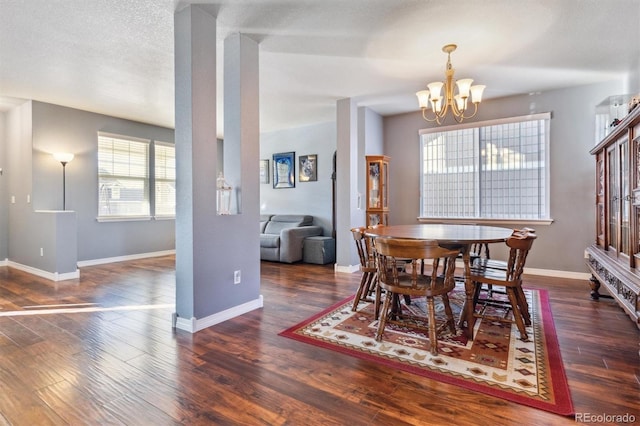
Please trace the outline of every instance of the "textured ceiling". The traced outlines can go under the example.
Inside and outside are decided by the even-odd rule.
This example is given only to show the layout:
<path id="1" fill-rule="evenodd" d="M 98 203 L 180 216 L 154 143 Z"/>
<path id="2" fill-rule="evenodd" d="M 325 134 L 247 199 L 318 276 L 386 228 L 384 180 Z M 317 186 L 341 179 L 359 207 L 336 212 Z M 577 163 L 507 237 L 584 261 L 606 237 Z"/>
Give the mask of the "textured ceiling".
<path id="1" fill-rule="evenodd" d="M 442 80 L 446 58 L 440 47 L 453 42 L 459 46 L 451 58 L 459 78 L 470 77 L 487 86 L 486 99 L 625 78 L 630 69 L 640 69 L 640 0 L 483 0 L 225 0 L 196 2 L 218 19 L 218 84 L 221 97 L 223 39 L 232 32 L 243 32 L 260 43 L 260 83 L 261 131 L 267 131 L 335 120 L 335 101 L 348 96 L 384 115 L 418 110 L 414 93 L 431 80 Z M 15 104 L 14 98 L 33 99 L 169 127 L 174 126 L 173 12 L 191 2 L 163 0 L 0 0 L 0 98 L 0 111 Z M 222 102 L 219 98 L 219 128 L 222 132 Z"/>

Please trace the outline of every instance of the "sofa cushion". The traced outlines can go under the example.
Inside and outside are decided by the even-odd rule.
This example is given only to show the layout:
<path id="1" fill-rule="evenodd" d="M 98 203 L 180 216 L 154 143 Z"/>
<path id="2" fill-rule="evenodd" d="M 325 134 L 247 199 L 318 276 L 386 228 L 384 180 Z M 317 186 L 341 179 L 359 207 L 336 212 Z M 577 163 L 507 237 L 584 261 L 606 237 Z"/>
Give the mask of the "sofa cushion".
<path id="1" fill-rule="evenodd" d="M 274 215 L 266 225 L 263 234 L 275 234 L 279 235 L 283 229 L 312 225 L 313 221 L 313 216 L 305 215 Z"/>
<path id="2" fill-rule="evenodd" d="M 260 215 L 260 232 L 261 234 L 264 233 L 266 225 L 272 216 L 273 215 Z"/>
<path id="3" fill-rule="evenodd" d="M 278 234 L 261 234 L 260 237 L 260 247 L 267 248 L 275 248 L 279 247 L 280 241 L 280 235 Z"/>

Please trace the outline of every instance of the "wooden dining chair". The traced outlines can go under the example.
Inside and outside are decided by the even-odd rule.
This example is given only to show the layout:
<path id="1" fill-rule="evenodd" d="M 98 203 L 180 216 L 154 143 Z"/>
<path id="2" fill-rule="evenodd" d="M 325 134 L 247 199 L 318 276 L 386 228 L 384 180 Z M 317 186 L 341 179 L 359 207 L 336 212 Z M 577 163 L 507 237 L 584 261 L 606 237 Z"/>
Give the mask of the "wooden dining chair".
<path id="1" fill-rule="evenodd" d="M 371 238 L 365 235 L 366 227 L 357 227 L 351 229 L 352 234 L 358 253 L 360 264 L 360 270 L 362 274 L 360 283 L 355 295 L 352 307 L 352 311 L 356 311 L 360 301 L 367 301 L 376 292 L 376 273 L 377 273 L 373 248 L 373 243 Z M 380 298 L 374 297 L 376 315 L 379 310 Z"/>
<path id="2" fill-rule="evenodd" d="M 509 248 L 509 256 L 507 261 L 476 259 L 470 267 L 470 279 L 474 284 L 473 307 L 474 317 L 515 323 L 520 333 L 521 340 L 528 340 L 526 326 L 531 325 L 529 309 L 522 287 L 522 276 L 528 254 L 531 249 L 533 242 L 537 237 L 531 229 L 527 228 L 519 230 L 514 230 L 511 236 L 507 239 L 506 244 Z M 480 295 L 483 290 L 483 285 L 490 285 L 492 290 L 496 287 L 502 288 L 507 296 L 507 301 L 501 300 L 490 294 L 483 298 Z M 496 308 L 502 309 L 503 315 L 499 316 L 495 314 Z"/>
<path id="3" fill-rule="evenodd" d="M 455 268 L 455 259 L 460 251 L 441 247 L 435 240 L 422 240 L 387 238 L 376 238 L 377 274 L 379 287 L 385 290 L 385 294 L 376 335 L 376 340 L 381 341 L 386 327 L 390 323 L 407 325 L 407 322 L 418 328 L 423 328 L 426 319 L 431 354 L 438 355 L 437 336 L 440 329 L 448 325 L 452 334 L 456 332 L 453 314 L 449 303 L 448 294 L 455 286 L 454 274 Z M 427 304 L 427 316 L 423 317 L 403 311 L 398 295 L 403 295 L 411 297 L 425 297 Z M 447 320 L 442 327 L 436 328 L 435 307 L 434 297 L 441 297 Z M 423 273 L 422 263 L 430 263 L 428 272 Z"/>

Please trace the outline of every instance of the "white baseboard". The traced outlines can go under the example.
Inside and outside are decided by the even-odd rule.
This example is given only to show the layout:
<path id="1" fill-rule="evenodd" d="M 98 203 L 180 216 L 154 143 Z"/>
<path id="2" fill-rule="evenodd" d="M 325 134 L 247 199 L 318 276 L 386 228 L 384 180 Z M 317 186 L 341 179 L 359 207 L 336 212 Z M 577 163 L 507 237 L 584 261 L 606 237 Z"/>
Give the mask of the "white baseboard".
<path id="1" fill-rule="evenodd" d="M 50 272 L 42 270 L 25 265 L 20 264 L 6 259 L 6 266 L 8 266 L 28 273 L 47 279 L 54 281 L 62 281 L 66 280 L 77 279 L 80 277 L 80 272 L 78 268 L 75 272 L 62 273 L 54 272 Z"/>
<path id="2" fill-rule="evenodd" d="M 525 268 L 524 271 L 525 274 L 563 278 L 583 280 L 590 280 L 591 274 L 587 272 L 577 272 L 557 270 L 553 270 L 530 268 Z M 337 264 L 335 266 L 335 272 L 346 273 L 353 273 L 359 271 L 360 267 L 357 265 L 341 266 Z M 462 261 L 457 261 L 456 264 L 458 267 L 463 268 L 463 264 Z"/>
<path id="3" fill-rule="evenodd" d="M 84 261 L 80 261 L 77 263 L 78 267 L 82 267 L 98 265 L 124 261 L 134 260 L 146 258 L 157 257 L 165 256 L 175 254 L 175 250 L 164 250 L 166 251 L 161 251 L 145 253 L 107 258 L 88 260 Z"/>
<path id="4" fill-rule="evenodd" d="M 587 272 L 576 272 L 556 270 L 551 270 L 531 268 L 524 268 L 524 274 L 536 275 L 541 276 L 546 276 L 558 278 L 564 278 L 584 280 L 590 280 L 591 274 Z"/>
<path id="5" fill-rule="evenodd" d="M 5 260 L 0 260 L 0 267 L 3 266 L 8 266 L 8 259 L 3 259 Z"/>
<path id="6" fill-rule="evenodd" d="M 336 264 L 335 263 L 334 270 L 335 272 L 342 273 L 352 273 L 356 272 L 360 270 L 360 265 L 351 265 L 343 266 Z"/>
<path id="7" fill-rule="evenodd" d="M 192 318 L 188 319 L 174 316 L 174 320 L 175 328 L 193 333 L 249 312 L 263 307 L 263 297 L 261 294 L 259 298 L 231 308 L 221 312 L 200 319 Z"/>

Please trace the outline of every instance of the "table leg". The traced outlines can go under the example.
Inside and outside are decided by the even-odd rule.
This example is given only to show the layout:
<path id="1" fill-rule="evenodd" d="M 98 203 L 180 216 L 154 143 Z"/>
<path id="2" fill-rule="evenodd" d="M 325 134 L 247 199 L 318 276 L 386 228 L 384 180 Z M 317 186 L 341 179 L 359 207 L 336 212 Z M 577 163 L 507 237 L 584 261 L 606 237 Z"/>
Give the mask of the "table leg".
<path id="1" fill-rule="evenodd" d="M 473 283 L 470 278 L 470 247 L 469 245 L 461 247 L 461 251 L 463 259 L 464 269 L 465 301 L 462 310 L 459 323 L 459 327 L 463 330 L 468 339 L 473 339 L 473 331 L 475 323 L 475 318 L 473 314 L 473 300 L 474 288 Z"/>

